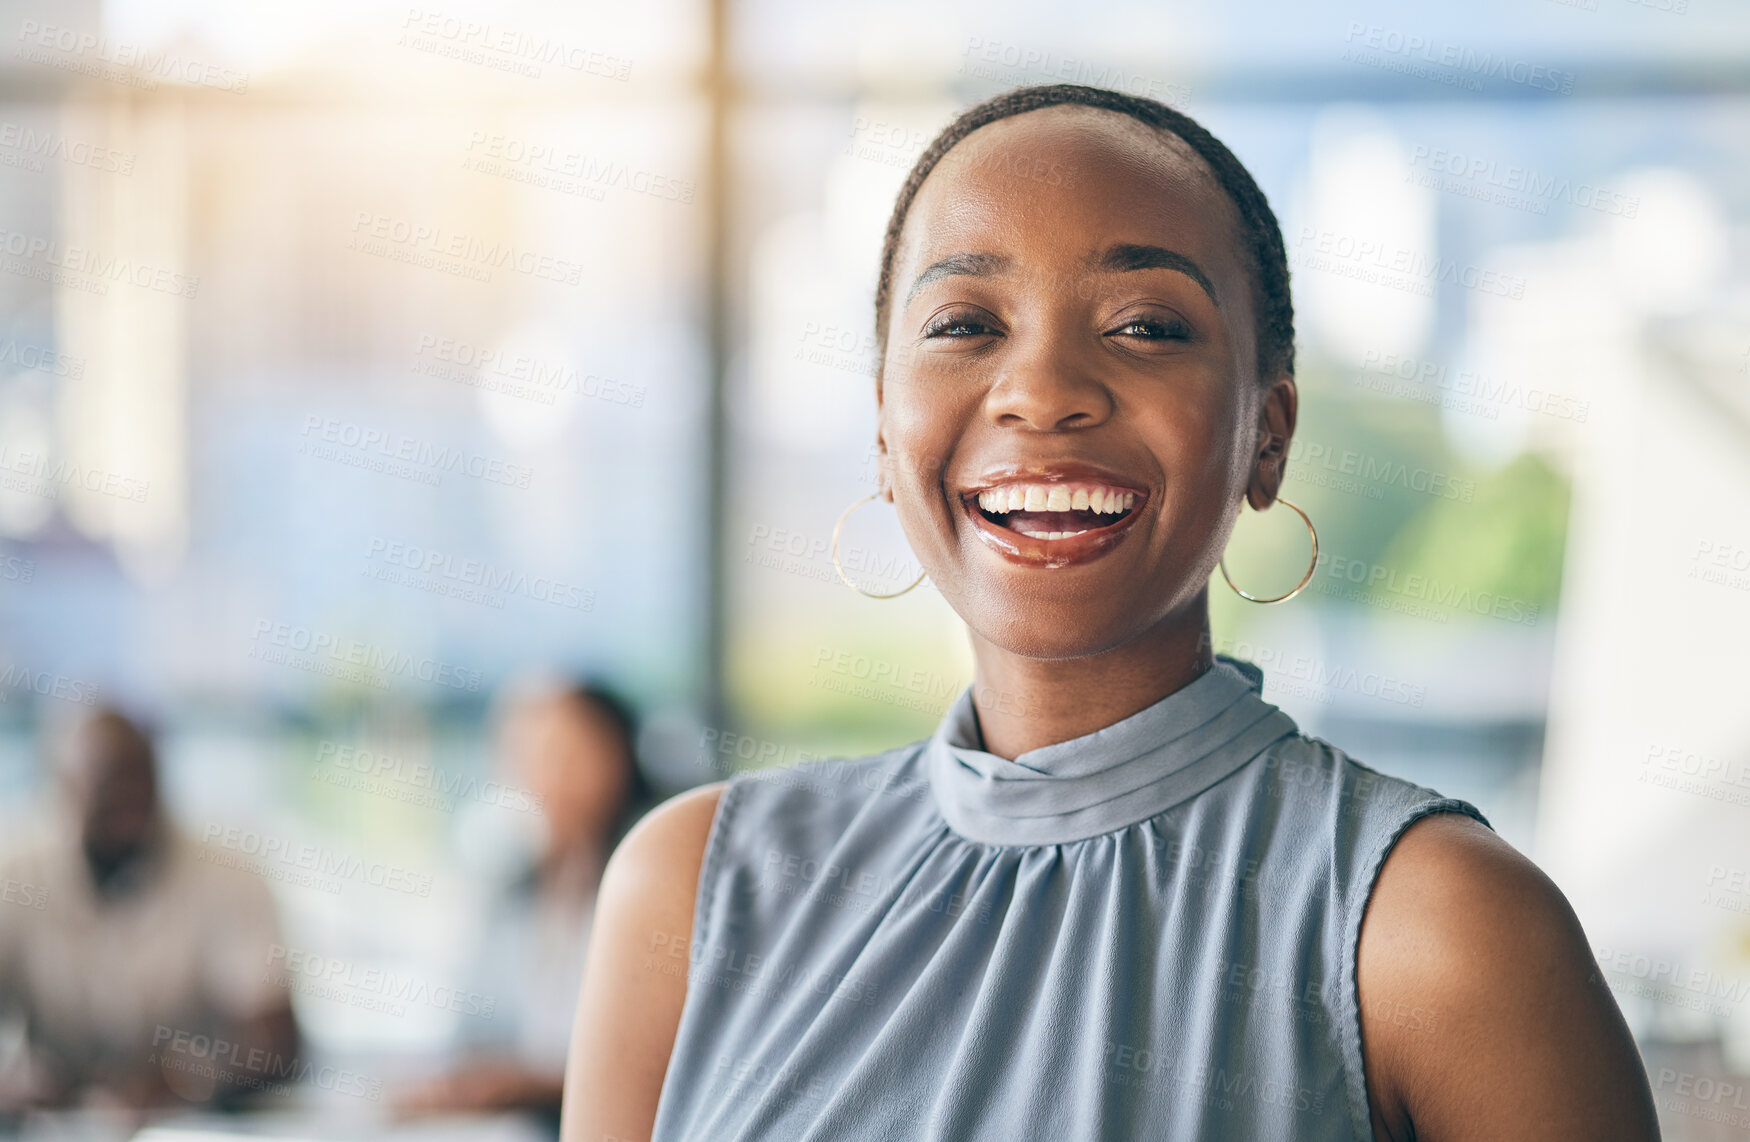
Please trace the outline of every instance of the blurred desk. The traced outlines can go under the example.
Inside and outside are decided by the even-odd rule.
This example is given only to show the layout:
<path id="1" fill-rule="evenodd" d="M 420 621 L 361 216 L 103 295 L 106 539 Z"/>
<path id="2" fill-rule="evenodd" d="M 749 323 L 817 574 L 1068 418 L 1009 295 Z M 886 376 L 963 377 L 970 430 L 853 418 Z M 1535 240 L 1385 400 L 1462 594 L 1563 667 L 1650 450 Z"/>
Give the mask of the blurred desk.
<path id="1" fill-rule="evenodd" d="M 127 1116 L 93 1112 L 33 1115 L 14 1133 L 0 1135 L 26 1142 L 252 1142 L 259 1140 L 297 1142 L 548 1142 L 548 1135 L 528 1119 L 514 1115 L 450 1117 L 396 1121 L 385 1115 L 366 1119 L 355 1112 L 342 1115 L 305 1110 L 234 1115 L 186 1115 L 162 1118 L 141 1129 Z"/>

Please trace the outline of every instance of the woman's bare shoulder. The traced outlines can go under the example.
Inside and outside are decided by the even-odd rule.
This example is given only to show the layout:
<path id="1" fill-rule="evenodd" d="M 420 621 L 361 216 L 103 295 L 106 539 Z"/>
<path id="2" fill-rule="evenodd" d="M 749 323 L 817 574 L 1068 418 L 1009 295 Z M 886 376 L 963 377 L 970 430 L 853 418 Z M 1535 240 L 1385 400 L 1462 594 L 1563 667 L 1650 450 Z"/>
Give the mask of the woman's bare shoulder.
<path id="1" fill-rule="evenodd" d="M 567 1066 L 563 1138 L 649 1137 L 686 996 L 690 945 L 699 878 L 716 812 L 728 783 L 721 780 L 672 797 L 644 816 L 618 845 L 605 870 L 598 892 L 588 957 Z"/>
<path id="2" fill-rule="evenodd" d="M 602 903 L 613 903 L 638 911 L 685 912 L 689 929 L 699 875 L 718 805 L 729 782 L 725 780 L 709 783 L 670 797 L 642 817 L 619 844 L 605 869 L 601 889 Z"/>
<path id="3" fill-rule="evenodd" d="M 1380 871 L 1362 923 L 1356 969 L 1368 1090 L 1380 1137 L 1467 1137 L 1613 1140 L 1657 1138 L 1651 1095 L 1634 1041 L 1597 966 L 1578 918 L 1559 888 L 1536 865 L 1482 823 L 1460 813 L 1425 816 L 1403 832 Z"/>

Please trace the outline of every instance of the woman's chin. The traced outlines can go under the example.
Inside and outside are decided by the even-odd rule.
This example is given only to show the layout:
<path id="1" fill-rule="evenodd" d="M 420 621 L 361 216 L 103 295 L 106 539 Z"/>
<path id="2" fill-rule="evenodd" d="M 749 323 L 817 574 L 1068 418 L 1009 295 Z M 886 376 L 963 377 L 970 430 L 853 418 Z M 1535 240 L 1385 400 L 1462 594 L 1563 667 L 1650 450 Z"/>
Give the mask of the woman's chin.
<path id="1" fill-rule="evenodd" d="M 1025 616 L 1019 614 L 962 616 L 979 639 L 1012 655 L 1044 660 L 1072 659 L 1088 657 L 1108 650 L 1141 633 L 1121 618 L 1078 609 L 1046 607 L 1034 602 L 1024 609 L 1034 612 Z"/>

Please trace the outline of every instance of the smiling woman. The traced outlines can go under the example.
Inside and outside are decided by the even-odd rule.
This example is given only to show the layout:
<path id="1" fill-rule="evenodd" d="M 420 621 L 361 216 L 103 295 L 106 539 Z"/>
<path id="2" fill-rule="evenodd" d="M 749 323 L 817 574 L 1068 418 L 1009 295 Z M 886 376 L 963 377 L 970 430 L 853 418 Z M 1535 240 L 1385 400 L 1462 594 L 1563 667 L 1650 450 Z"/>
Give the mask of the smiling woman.
<path id="1" fill-rule="evenodd" d="M 611 862 L 602 888 L 567 1076 L 566 1138 L 676 1140 L 920 1139 L 1643 1139 L 1657 1136 L 1645 1072 L 1566 901 L 1537 868 L 1496 837 L 1475 807 L 1362 766 L 1263 700 L 1257 667 L 1211 654 L 1207 588 L 1243 502 L 1264 511 L 1276 501 L 1297 413 L 1286 261 L 1275 217 L 1245 169 L 1204 129 L 1157 102 L 1061 84 L 1006 93 L 964 113 L 922 154 L 895 206 L 876 296 L 881 487 L 926 572 L 969 627 L 978 671 L 931 738 L 872 756 L 745 773 L 673 799 L 634 831 Z"/>

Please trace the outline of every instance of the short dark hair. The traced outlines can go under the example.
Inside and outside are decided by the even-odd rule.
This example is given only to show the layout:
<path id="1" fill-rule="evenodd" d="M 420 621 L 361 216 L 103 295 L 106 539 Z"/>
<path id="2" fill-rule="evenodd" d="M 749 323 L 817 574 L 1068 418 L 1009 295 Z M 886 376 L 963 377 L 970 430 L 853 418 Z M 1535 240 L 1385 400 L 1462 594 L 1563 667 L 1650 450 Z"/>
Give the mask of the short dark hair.
<path id="1" fill-rule="evenodd" d="M 1100 88 L 1073 84 L 1016 87 L 965 110 L 941 131 L 919 157 L 898 194 L 885 237 L 875 298 L 877 376 L 885 356 L 892 272 L 901 230 L 919 188 L 946 153 L 973 131 L 992 122 L 1049 106 L 1076 105 L 1115 111 L 1180 139 L 1206 162 L 1239 212 L 1243 239 L 1249 249 L 1253 279 L 1259 377 L 1269 379 L 1284 371 L 1293 374 L 1294 332 L 1287 259 L 1279 223 L 1255 180 L 1229 149 L 1193 119 L 1157 101 Z"/>
<path id="2" fill-rule="evenodd" d="M 631 828 L 659 799 L 655 788 L 645 773 L 638 757 L 639 718 L 632 704 L 613 687 L 594 679 L 574 678 L 562 684 L 559 695 L 579 708 L 595 711 L 607 721 L 621 739 L 624 750 L 622 757 L 627 779 L 627 787 L 620 811 L 605 841 L 610 853 Z"/>

